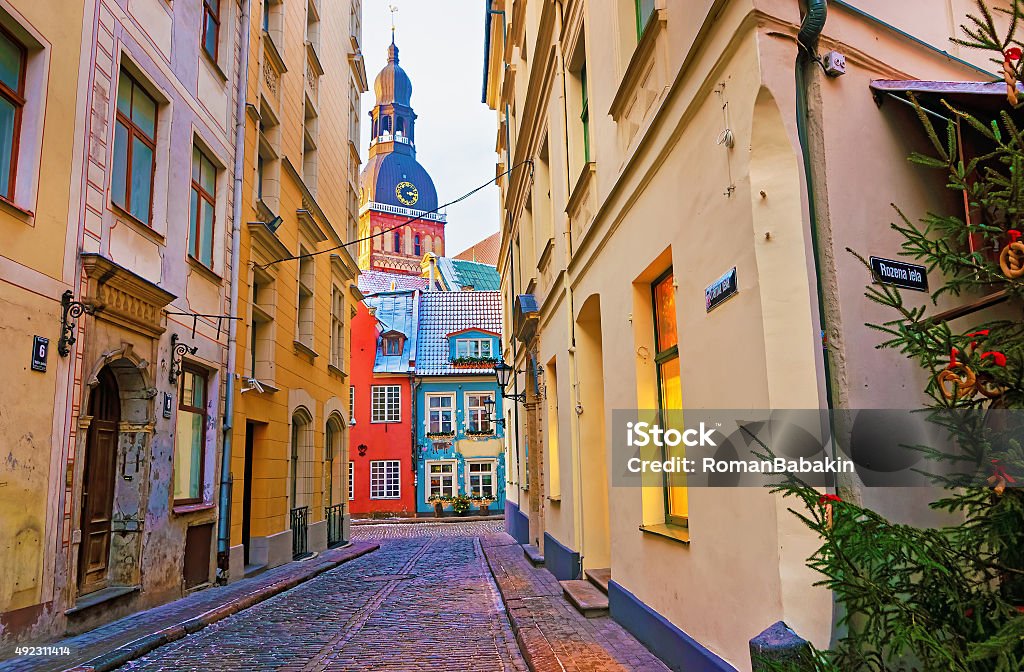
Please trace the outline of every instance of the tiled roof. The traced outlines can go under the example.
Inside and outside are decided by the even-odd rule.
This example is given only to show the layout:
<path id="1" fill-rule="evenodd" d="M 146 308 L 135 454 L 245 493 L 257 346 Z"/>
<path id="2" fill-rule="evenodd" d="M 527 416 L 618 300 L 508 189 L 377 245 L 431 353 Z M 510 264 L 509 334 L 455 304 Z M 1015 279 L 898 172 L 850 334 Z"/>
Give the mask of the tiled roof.
<path id="1" fill-rule="evenodd" d="M 454 256 L 455 259 L 473 261 L 496 266 L 500 250 L 501 236 L 499 231 L 487 237 Z"/>
<path id="2" fill-rule="evenodd" d="M 361 292 L 368 296 L 385 292 L 419 289 L 425 289 L 429 283 L 426 278 L 404 274 L 391 273 L 380 271 L 362 270 L 358 279 L 358 285 Z"/>
<path id="3" fill-rule="evenodd" d="M 417 340 L 416 327 L 416 291 L 382 293 L 367 297 L 364 301 L 368 308 L 375 309 L 375 317 L 378 323 L 378 333 L 396 331 L 406 335 L 402 355 L 385 356 L 379 344 L 376 348 L 374 367 L 374 373 L 406 373 L 410 371 L 410 360 L 415 352 Z"/>
<path id="4" fill-rule="evenodd" d="M 476 291 L 500 291 L 500 277 L 495 266 L 477 262 L 454 259 L 451 262 L 456 272 L 460 286 L 465 287 L 470 286 Z"/>
<path id="5" fill-rule="evenodd" d="M 500 334 L 502 328 L 501 301 L 499 292 L 493 291 L 469 292 L 426 292 L 421 295 L 419 314 L 419 329 L 416 359 L 416 373 L 422 375 L 493 374 L 493 367 L 474 369 L 452 367 L 449 363 L 449 344 L 447 335 L 463 329 L 481 329 Z"/>

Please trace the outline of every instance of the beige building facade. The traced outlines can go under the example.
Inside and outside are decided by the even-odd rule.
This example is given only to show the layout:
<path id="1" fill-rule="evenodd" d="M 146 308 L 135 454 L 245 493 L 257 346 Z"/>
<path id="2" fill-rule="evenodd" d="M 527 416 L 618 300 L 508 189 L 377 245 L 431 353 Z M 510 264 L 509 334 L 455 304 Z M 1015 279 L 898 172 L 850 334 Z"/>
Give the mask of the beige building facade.
<path id="1" fill-rule="evenodd" d="M 773 494 L 757 489 L 690 488 L 670 478 L 653 488 L 612 487 L 615 409 L 909 408 L 919 405 L 926 380 L 897 353 L 875 350 L 879 338 L 863 324 L 890 318 L 862 296 L 870 275 L 847 251 L 898 259 L 901 237 L 890 228 L 893 200 L 914 218 L 930 210 L 964 208 L 941 178 L 908 165 L 907 154 L 928 148 L 920 123 L 896 93 L 917 86 L 911 82 L 992 81 L 985 58 L 948 41 L 974 4 L 961 0 L 903 3 L 752 0 L 488 0 L 487 5 L 484 101 L 497 112 L 501 175 L 502 244 L 498 262 L 505 305 L 505 359 L 520 371 L 515 392 L 526 392 L 525 404 L 507 406 L 509 469 L 507 526 L 520 543 L 539 546 L 548 568 L 564 581 L 610 570 L 610 613 L 675 669 L 752 669 L 747 641 L 779 621 L 822 648 L 832 637 L 833 600 L 803 563 L 818 542 Z M 927 493 L 868 489 L 851 482 L 855 496 L 897 519 L 928 522 Z M 708 311 L 705 290 L 735 267 L 739 292 L 727 302 Z M 845 74 L 827 74 L 808 55 L 832 52 L 845 56 Z M 968 106 L 990 107 L 1003 91 L 961 95 Z M 828 16 L 820 42 L 812 23 Z"/>
<path id="2" fill-rule="evenodd" d="M 350 331 L 357 304 L 362 298 L 356 283 L 355 251 L 343 245 L 356 237 L 358 214 L 360 95 L 368 89 L 361 50 L 361 2 L 314 0 L 278 2 L 253 2 L 244 169 L 238 314 L 241 318 L 235 372 L 238 384 L 232 431 L 232 494 L 229 581 L 291 561 L 348 539 L 348 457 Z"/>

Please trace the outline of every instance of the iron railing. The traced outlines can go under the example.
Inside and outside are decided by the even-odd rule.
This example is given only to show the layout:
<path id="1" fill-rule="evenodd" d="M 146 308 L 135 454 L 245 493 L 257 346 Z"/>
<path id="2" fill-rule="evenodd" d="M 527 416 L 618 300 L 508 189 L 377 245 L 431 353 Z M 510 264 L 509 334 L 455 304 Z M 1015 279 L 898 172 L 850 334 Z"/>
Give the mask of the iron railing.
<path id="1" fill-rule="evenodd" d="M 333 546 L 342 542 L 343 528 L 343 504 L 338 504 L 325 507 L 325 518 L 327 522 L 328 546 Z"/>
<path id="2" fill-rule="evenodd" d="M 308 552 L 308 527 L 309 511 L 308 506 L 305 506 L 291 509 L 290 513 L 293 549 L 293 558 L 297 558 L 304 555 Z"/>

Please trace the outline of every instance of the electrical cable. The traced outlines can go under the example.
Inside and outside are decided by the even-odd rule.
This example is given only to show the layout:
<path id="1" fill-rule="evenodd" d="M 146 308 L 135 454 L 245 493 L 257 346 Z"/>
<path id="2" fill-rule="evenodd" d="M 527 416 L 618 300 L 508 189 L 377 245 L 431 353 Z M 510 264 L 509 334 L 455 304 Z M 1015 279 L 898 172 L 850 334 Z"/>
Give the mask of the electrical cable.
<path id="1" fill-rule="evenodd" d="M 494 178 L 451 201 L 438 206 L 432 210 L 423 212 L 419 215 L 394 226 L 372 234 L 322 250 L 314 252 L 290 256 L 268 262 L 264 264 L 253 264 L 253 268 L 264 270 L 273 265 L 287 261 L 295 260 L 317 256 L 370 240 L 411 224 L 422 219 L 427 216 L 447 207 L 461 202 L 494 183 L 500 178 L 510 174 L 517 169 L 527 164 L 531 165 L 531 175 L 533 170 L 533 159 L 527 159 L 508 169 Z"/>

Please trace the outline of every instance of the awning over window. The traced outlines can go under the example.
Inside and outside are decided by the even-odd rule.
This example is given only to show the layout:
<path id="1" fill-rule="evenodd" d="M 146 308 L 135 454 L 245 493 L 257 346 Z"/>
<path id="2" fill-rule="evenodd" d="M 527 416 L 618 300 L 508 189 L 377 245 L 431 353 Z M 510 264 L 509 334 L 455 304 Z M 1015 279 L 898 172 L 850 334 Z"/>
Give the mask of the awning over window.
<path id="1" fill-rule="evenodd" d="M 1006 98 L 1006 85 L 1003 81 L 987 82 L 954 82 L 915 80 L 871 80 L 870 87 L 876 98 L 888 95 L 906 100 L 906 93 L 912 93 L 923 105 L 936 112 L 949 113 L 939 102 L 945 100 L 955 107 L 976 110 L 996 111 L 1002 109 L 1012 110 Z M 1024 99 L 1024 84 L 1018 83 L 1017 88 Z"/>

